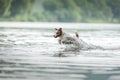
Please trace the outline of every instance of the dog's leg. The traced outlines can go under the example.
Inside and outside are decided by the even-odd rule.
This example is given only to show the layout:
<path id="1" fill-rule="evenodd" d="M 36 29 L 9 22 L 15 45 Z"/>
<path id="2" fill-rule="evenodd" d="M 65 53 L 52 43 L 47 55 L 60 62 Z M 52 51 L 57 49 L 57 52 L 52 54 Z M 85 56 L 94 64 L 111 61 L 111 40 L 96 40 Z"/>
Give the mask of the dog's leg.
<path id="1" fill-rule="evenodd" d="M 58 40 L 58 43 L 61 44 L 61 40 Z"/>

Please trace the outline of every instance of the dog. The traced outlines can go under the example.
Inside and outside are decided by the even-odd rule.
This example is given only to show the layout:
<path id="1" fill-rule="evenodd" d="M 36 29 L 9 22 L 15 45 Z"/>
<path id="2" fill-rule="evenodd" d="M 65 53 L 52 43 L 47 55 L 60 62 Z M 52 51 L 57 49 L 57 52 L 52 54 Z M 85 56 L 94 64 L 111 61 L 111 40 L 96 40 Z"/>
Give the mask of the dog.
<path id="1" fill-rule="evenodd" d="M 75 33 L 75 37 L 72 36 L 64 32 L 63 32 L 62 28 L 57 28 L 59 29 L 55 28 L 55 34 L 54 36 L 53 34 L 54 38 L 58 38 L 58 43 L 61 44 L 72 44 L 78 46 L 80 46 L 79 41 L 79 36 L 77 32 Z"/>

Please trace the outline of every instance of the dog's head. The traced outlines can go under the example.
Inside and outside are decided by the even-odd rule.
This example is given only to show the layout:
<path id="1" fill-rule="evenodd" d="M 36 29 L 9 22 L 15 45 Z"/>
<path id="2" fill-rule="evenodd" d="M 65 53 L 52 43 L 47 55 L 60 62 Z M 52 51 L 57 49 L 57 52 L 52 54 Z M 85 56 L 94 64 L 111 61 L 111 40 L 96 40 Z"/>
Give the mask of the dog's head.
<path id="1" fill-rule="evenodd" d="M 62 28 L 57 28 L 59 29 L 55 28 L 55 33 L 54 37 L 56 38 L 61 36 L 62 34 Z"/>

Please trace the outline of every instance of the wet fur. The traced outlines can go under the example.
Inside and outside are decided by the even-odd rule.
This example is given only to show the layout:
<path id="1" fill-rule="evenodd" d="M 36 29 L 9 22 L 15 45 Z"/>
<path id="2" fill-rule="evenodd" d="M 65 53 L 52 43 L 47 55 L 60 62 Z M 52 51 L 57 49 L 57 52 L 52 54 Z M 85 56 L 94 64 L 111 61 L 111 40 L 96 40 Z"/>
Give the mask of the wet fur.
<path id="1" fill-rule="evenodd" d="M 62 31 L 62 28 L 58 28 L 57 30 L 55 27 L 55 33 L 54 37 L 57 38 L 58 38 L 59 45 L 60 44 L 74 44 L 79 45 L 79 44 L 78 40 L 79 36 L 77 32 L 75 33 L 75 37 L 73 37 L 70 35 Z"/>

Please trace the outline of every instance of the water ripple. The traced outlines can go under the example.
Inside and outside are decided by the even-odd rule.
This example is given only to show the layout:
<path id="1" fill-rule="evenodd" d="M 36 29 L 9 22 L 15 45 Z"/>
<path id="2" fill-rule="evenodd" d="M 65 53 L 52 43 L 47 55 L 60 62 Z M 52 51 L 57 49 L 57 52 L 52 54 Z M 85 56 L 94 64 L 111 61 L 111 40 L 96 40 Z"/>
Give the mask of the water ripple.
<path id="1" fill-rule="evenodd" d="M 6 29 L 0 31 L 0 79 L 3 80 L 119 80 L 120 72 L 120 50 L 119 48 L 120 44 L 120 39 L 119 37 L 120 33 L 115 31 L 93 31 L 89 30 L 85 31 L 84 30 L 80 30 L 81 35 L 81 39 L 88 45 L 97 46 L 101 46 L 107 49 L 89 49 L 79 50 L 71 48 L 66 48 L 66 46 L 58 44 L 56 39 L 53 38 L 52 35 L 53 34 L 51 29 L 47 29 L 47 33 L 45 29 L 41 30 L 41 29 Z M 71 30 L 71 31 L 68 28 L 68 32 L 71 32 L 70 34 L 71 34 L 75 31 Z M 112 32 L 114 34 L 108 34 Z M 91 35 L 95 34 L 94 35 L 94 36 Z"/>

